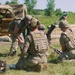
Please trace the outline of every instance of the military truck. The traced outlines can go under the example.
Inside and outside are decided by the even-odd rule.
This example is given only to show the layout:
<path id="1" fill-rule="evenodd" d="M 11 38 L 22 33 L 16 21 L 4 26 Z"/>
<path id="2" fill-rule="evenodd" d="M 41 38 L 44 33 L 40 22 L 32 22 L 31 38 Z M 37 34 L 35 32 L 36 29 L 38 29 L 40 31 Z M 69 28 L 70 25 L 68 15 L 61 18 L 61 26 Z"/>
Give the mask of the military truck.
<path id="1" fill-rule="evenodd" d="M 25 5 L 21 4 L 16 5 L 12 4 L 13 5 L 0 5 L 0 36 L 7 35 L 9 34 L 8 29 L 8 25 L 12 20 L 16 19 L 20 19 L 24 18 L 24 17 L 27 13 L 27 9 Z"/>

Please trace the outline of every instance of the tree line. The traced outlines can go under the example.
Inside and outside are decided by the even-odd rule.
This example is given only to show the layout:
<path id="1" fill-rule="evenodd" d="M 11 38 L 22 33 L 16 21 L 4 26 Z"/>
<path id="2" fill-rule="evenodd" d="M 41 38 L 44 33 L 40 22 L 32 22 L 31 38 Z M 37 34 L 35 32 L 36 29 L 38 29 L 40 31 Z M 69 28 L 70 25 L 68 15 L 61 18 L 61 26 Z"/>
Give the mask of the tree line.
<path id="1" fill-rule="evenodd" d="M 35 9 L 35 7 L 37 3 L 38 0 L 24 0 L 24 1 L 23 5 L 24 4 L 27 6 L 28 14 L 35 15 L 41 15 L 50 16 L 57 15 L 55 16 L 60 16 L 64 13 L 68 13 L 64 11 L 63 13 L 59 7 L 59 9 L 55 9 L 55 0 L 47 0 L 46 9 L 41 10 L 43 9 Z M 18 1 L 19 0 L 13 0 L 9 1 L 6 1 L 5 4 L 19 4 Z"/>
<path id="2" fill-rule="evenodd" d="M 39 14 L 43 15 L 42 14 L 47 16 L 51 16 L 55 14 L 56 16 L 61 15 L 62 15 L 63 11 L 62 13 L 61 9 L 56 9 L 55 11 L 55 0 L 47 0 L 46 9 L 41 10 L 39 9 L 35 9 L 35 7 L 37 3 L 38 0 L 24 0 L 24 4 L 27 6 L 28 14 L 41 15 Z M 18 4 L 18 0 L 11 0 L 10 2 L 8 1 L 5 2 L 5 4 Z"/>

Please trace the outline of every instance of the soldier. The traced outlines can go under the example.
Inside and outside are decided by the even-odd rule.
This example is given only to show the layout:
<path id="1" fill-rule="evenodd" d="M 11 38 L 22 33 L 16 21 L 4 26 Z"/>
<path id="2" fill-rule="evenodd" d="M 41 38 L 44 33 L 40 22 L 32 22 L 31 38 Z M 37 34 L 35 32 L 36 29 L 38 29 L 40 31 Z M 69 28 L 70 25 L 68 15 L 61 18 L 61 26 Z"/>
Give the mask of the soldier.
<path id="1" fill-rule="evenodd" d="M 30 33 L 26 38 L 26 40 L 24 44 L 24 48 L 22 52 L 19 60 L 17 64 L 16 63 L 16 68 L 19 69 L 23 69 L 28 68 L 26 67 L 33 68 L 33 69 L 38 71 L 42 68 L 40 68 L 40 64 L 41 64 L 45 65 L 43 64 L 47 63 L 47 54 L 46 54 L 48 50 L 48 44 L 46 34 L 45 36 L 44 32 L 38 30 L 38 22 L 37 24 L 38 20 L 34 18 L 33 17 L 31 22 L 30 29 L 31 29 Z M 27 57 L 25 59 L 24 55 L 25 57 L 25 53 L 27 53 Z"/>
<path id="2" fill-rule="evenodd" d="M 24 37 L 25 35 L 23 37 L 23 34 L 22 33 L 25 31 L 26 28 L 26 29 L 28 24 L 30 23 L 30 20 L 31 20 L 32 16 L 31 15 L 26 15 L 24 19 L 21 20 L 21 19 L 16 19 L 9 23 L 9 31 L 11 35 L 11 40 L 12 40 L 11 47 L 10 47 L 10 53 L 9 54 L 11 56 L 15 55 L 16 51 L 18 47 L 18 45 L 20 46 L 20 49 L 23 49 L 21 48 L 21 44 L 23 44 L 24 43 Z M 18 44 L 19 43 L 19 44 Z"/>
<path id="3" fill-rule="evenodd" d="M 62 50 L 63 53 L 58 57 L 57 62 L 60 62 L 64 59 L 75 59 L 75 36 L 73 31 L 69 26 L 69 24 L 65 21 L 62 20 L 61 22 L 60 20 L 59 27 L 61 29 L 62 33 L 61 32 L 60 42 Z"/>

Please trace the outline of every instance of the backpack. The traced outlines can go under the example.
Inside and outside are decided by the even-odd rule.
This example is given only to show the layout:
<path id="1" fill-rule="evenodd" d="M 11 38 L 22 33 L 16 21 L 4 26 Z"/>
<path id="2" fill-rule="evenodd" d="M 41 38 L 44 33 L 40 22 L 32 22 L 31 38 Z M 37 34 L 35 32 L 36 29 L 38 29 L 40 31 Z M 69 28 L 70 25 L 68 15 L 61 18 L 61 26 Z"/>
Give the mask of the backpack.
<path id="1" fill-rule="evenodd" d="M 46 52 L 47 49 L 48 51 L 48 43 L 46 35 L 41 31 L 37 31 L 39 32 L 32 32 L 30 33 L 32 37 L 35 48 L 36 52 L 38 52 L 42 53 Z"/>

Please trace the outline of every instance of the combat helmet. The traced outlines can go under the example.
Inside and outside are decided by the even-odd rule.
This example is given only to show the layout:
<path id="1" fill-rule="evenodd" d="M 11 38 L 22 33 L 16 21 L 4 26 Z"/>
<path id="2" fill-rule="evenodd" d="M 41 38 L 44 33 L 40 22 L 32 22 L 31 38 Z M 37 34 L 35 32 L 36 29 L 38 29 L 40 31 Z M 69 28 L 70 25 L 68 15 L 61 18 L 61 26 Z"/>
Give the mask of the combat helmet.
<path id="1" fill-rule="evenodd" d="M 31 26 L 34 27 L 38 25 L 38 20 L 36 18 L 32 18 L 31 22 Z"/>
<path id="2" fill-rule="evenodd" d="M 66 21 L 62 21 L 64 20 L 60 21 L 59 26 L 59 28 L 65 28 L 69 27 L 69 23 Z"/>

